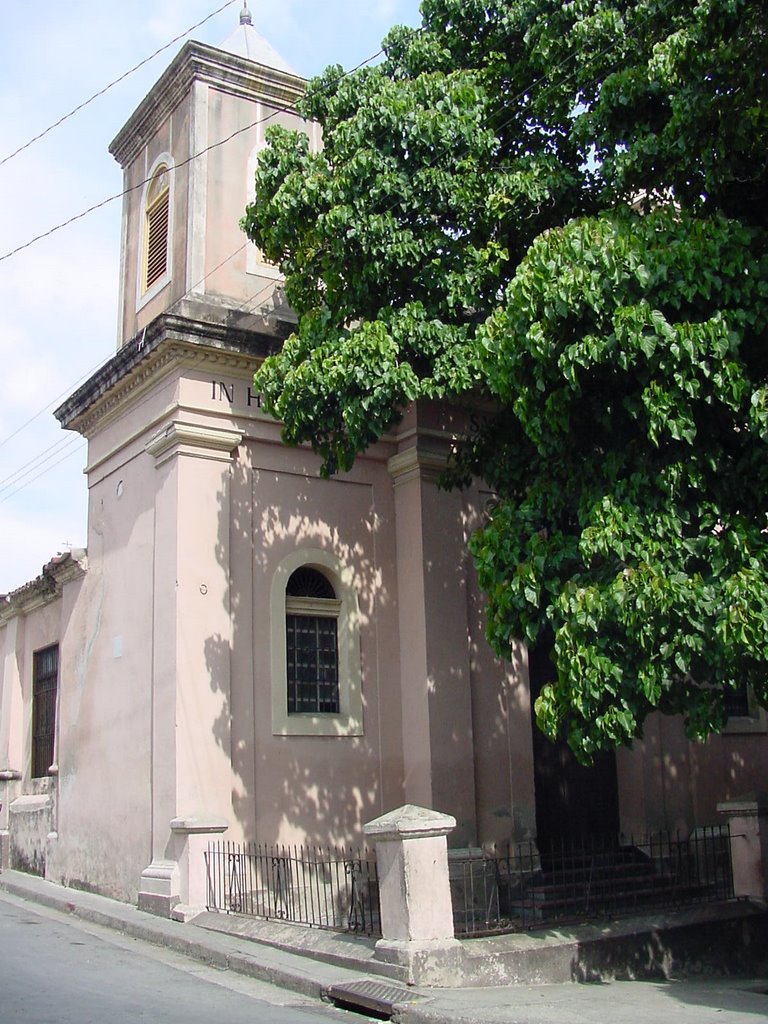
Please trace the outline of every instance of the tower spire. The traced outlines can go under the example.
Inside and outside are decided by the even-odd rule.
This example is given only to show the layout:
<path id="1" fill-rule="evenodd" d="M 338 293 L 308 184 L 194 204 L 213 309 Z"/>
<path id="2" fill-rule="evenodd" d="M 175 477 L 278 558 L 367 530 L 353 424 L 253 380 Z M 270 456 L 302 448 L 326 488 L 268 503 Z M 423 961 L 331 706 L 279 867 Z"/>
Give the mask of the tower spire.
<path id="1" fill-rule="evenodd" d="M 240 25 L 248 25 L 252 26 L 252 19 L 250 11 L 247 4 L 247 0 L 244 0 L 242 10 L 240 14 Z"/>

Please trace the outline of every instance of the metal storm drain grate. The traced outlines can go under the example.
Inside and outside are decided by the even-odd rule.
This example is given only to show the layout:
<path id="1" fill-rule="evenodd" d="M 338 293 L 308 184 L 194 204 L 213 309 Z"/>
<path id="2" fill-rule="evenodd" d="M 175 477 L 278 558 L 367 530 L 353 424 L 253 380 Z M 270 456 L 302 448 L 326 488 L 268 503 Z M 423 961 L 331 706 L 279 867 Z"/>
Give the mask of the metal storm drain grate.
<path id="1" fill-rule="evenodd" d="M 406 987 L 370 979 L 330 986 L 326 996 L 337 1006 L 350 1010 L 365 1011 L 387 1020 L 391 1018 L 397 1005 L 407 1002 L 412 1003 L 419 1001 L 423 998 L 413 994 Z"/>

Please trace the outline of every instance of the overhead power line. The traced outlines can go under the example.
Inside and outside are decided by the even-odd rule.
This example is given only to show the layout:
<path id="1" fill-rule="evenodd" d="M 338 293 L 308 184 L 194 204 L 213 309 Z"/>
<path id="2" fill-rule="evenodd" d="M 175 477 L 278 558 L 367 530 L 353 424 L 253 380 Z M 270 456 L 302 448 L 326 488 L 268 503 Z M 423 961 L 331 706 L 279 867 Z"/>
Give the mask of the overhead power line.
<path id="1" fill-rule="evenodd" d="M 111 203 L 131 193 L 144 187 L 152 179 L 146 178 L 137 183 L 96 203 L 77 214 L 41 233 L 24 243 L 5 253 L 0 256 L 0 262 L 5 260 L 30 247 L 37 242 L 51 235 Z M 187 158 L 175 164 L 175 168 L 183 167 L 209 152 L 225 144 L 235 137 L 273 118 L 279 114 L 292 112 L 287 108 L 277 108 L 271 113 L 248 124 L 241 128 L 237 129 L 228 136 L 208 146 Z"/>
<path id="2" fill-rule="evenodd" d="M 82 452 L 87 446 L 87 442 L 78 438 L 74 438 L 75 446 L 68 446 L 63 450 L 64 452 L 57 460 L 50 465 L 22 483 L 10 492 L 0 496 L 0 504 L 5 503 L 22 490 L 29 486 L 41 477 L 46 475 L 50 472 L 57 466 L 74 455 Z M 82 442 L 78 445 L 77 443 L 78 439 Z"/>
<path id="3" fill-rule="evenodd" d="M 63 437 L 52 445 L 48 446 L 13 472 L 0 481 L 0 494 L 14 488 L 23 480 L 49 462 L 63 451 L 73 446 L 80 438 L 71 435 Z"/>
<path id="4" fill-rule="evenodd" d="M 104 94 L 179 41 L 236 2 L 238 0 L 229 0 L 199 21 L 191 26 L 102 88 L 15 150 L 0 160 L 0 167 L 27 149 Z"/>
<path id="5" fill-rule="evenodd" d="M 77 214 L 59 223 L 0 256 L 0 262 L 4 261 L 64 228 L 84 218 L 90 214 L 135 191 L 144 187 L 152 179 L 146 178 L 137 183 L 96 203 Z M 282 113 L 295 113 L 292 109 L 285 107 L 274 108 L 271 113 L 248 124 L 234 131 L 228 136 L 208 146 L 176 164 L 176 168 L 183 167 L 209 152 L 225 144 L 241 134 L 272 119 Z M 378 52 L 356 66 L 353 70 L 358 70 L 378 57 L 382 51 Z M 345 75 L 353 73 L 349 71 Z"/>

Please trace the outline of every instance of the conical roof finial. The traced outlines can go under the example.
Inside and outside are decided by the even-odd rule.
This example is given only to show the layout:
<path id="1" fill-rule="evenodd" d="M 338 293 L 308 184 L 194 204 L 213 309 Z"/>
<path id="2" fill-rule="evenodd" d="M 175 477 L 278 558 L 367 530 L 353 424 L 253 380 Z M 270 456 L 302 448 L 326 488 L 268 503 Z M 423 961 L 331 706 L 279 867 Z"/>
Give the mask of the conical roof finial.
<path id="1" fill-rule="evenodd" d="M 240 25 L 252 25 L 252 18 L 246 0 L 244 0 L 243 4 L 243 8 L 240 14 Z"/>

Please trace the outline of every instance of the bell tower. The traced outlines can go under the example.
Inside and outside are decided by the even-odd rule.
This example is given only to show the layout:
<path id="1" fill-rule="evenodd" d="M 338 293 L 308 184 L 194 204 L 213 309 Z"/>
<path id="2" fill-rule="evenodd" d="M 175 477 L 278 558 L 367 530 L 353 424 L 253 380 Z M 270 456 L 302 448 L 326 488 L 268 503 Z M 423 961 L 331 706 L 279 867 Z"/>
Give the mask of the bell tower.
<path id="1" fill-rule="evenodd" d="M 254 171 L 269 125 L 280 124 L 307 132 L 313 146 L 319 144 L 319 130 L 296 115 L 294 107 L 305 83 L 254 27 L 250 11 L 244 2 L 238 26 L 219 48 L 188 41 L 111 143 L 110 150 L 123 169 L 125 193 L 122 218 L 121 279 L 118 324 L 118 349 L 140 335 L 162 312 L 183 311 L 178 304 L 192 304 L 196 318 L 232 316 L 282 307 L 278 271 L 265 261 L 239 228 L 239 220 L 252 196 Z"/>
<path id="2" fill-rule="evenodd" d="M 282 297 L 281 278 L 240 230 L 239 222 L 252 195 L 253 172 L 270 123 L 305 131 L 317 146 L 319 129 L 300 120 L 294 108 L 305 84 L 256 30 L 245 4 L 236 29 L 220 48 L 188 41 L 138 107 L 109 148 L 124 170 L 118 351 L 55 412 L 62 425 L 88 438 L 88 573 L 82 607 L 99 611 L 85 631 L 92 638 L 85 684 L 98 703 L 109 679 L 110 742 L 125 751 L 110 787 L 114 805 L 88 825 L 94 850 L 104 850 L 114 835 L 121 834 L 121 891 L 144 908 L 166 915 L 203 893 L 201 837 L 229 827 L 241 838 L 248 819 L 234 803 L 233 772 L 247 773 L 247 742 L 238 731 L 249 717 L 232 714 L 232 701 L 242 701 L 242 667 L 232 688 L 233 653 L 250 647 L 239 640 L 241 595 L 249 589 L 236 576 L 252 562 L 247 549 L 254 531 L 243 527 L 253 500 L 254 452 L 277 449 L 279 430 L 253 391 L 253 374 L 261 358 L 278 348 L 291 329 L 293 316 Z M 88 807 L 103 804 L 103 779 L 93 772 L 74 789 L 61 788 L 61 818 L 77 824 Z M 72 743 L 85 762 L 104 737 L 78 718 Z M 138 825 L 128 836 L 121 831 L 125 807 L 134 808 Z M 63 865 L 78 852 L 63 839 L 56 853 Z M 103 863 L 95 862 L 83 872 L 108 884 Z"/>

